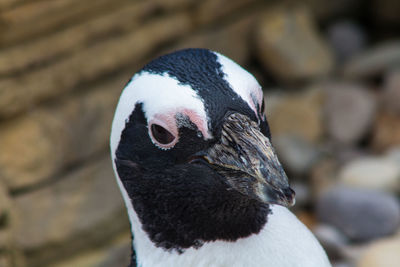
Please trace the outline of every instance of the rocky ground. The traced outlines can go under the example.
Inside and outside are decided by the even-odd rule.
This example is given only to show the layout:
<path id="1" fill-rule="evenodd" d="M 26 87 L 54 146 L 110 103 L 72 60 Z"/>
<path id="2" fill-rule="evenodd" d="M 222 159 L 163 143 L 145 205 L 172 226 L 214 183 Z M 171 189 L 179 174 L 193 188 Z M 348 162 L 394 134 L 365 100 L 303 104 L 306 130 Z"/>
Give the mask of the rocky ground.
<path id="1" fill-rule="evenodd" d="M 158 55 L 184 47 L 206 47 L 223 53 L 244 66 L 257 77 L 264 89 L 267 115 L 271 128 L 274 145 L 297 195 L 297 203 L 293 210 L 321 241 L 334 265 L 338 267 L 397 267 L 400 261 L 400 19 L 400 2 L 395 0 L 305 1 L 213 0 L 200 1 L 188 0 L 101 0 L 95 1 L 61 0 L 2 0 L 0 7 L 0 267 L 23 266 L 122 266 L 128 262 L 130 247 L 129 227 L 122 200 L 114 180 L 108 152 L 108 139 L 113 111 L 122 88 L 131 75 L 150 59 Z"/>

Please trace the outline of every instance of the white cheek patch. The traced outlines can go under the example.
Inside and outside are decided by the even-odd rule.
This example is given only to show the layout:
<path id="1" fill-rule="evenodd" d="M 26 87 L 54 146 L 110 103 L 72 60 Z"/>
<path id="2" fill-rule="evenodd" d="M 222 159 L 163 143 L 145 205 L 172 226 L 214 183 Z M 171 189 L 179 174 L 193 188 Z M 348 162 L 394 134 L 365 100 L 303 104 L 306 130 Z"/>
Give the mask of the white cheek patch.
<path id="1" fill-rule="evenodd" d="M 245 101 L 254 112 L 258 119 L 259 117 L 259 112 L 257 108 L 257 105 L 261 106 L 263 95 L 261 87 L 257 81 L 254 76 L 230 59 L 218 53 L 214 52 L 217 56 L 218 60 L 222 67 L 222 70 L 225 74 L 225 79 L 229 84 L 232 89 Z M 257 100 L 256 104 L 254 100 Z"/>
<path id="2" fill-rule="evenodd" d="M 199 129 L 202 133 L 204 138 L 207 139 L 213 138 L 206 123 L 208 121 L 203 102 L 196 92 L 188 85 L 180 84 L 175 78 L 171 77 L 166 73 L 162 75 L 144 72 L 136 74 L 124 89 L 121 95 L 115 112 L 110 140 L 112 154 L 115 154 L 120 138 L 122 132 L 129 117 L 133 111 L 136 103 L 143 103 L 143 110 L 148 121 L 156 117 L 157 114 L 166 114 L 173 111 L 183 111 Z"/>

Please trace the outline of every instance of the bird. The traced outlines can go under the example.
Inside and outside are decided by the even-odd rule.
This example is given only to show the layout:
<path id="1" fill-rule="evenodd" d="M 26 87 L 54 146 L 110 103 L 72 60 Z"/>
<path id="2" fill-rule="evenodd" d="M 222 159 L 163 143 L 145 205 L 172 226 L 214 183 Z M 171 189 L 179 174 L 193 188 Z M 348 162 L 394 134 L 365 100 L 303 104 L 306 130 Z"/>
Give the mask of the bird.
<path id="1" fill-rule="evenodd" d="M 254 76 L 230 59 L 217 52 L 201 48 L 187 48 L 161 56 L 151 61 L 133 75 L 122 91 L 115 111 L 110 138 L 111 157 L 116 179 L 126 205 L 131 227 L 132 241 L 131 267 L 186 267 L 259 266 L 264 267 L 324 267 L 331 266 L 324 250 L 312 233 L 288 208 L 295 203 L 295 193 L 290 187 L 287 176 L 272 146 L 270 130 L 264 110 L 265 106 L 262 88 Z"/>

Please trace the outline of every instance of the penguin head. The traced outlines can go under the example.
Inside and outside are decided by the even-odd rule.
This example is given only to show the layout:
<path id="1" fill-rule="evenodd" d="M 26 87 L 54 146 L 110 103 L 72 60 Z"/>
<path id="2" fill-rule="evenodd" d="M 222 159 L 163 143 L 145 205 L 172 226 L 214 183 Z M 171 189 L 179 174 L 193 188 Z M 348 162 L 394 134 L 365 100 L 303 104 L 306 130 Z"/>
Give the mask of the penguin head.
<path id="1" fill-rule="evenodd" d="M 135 74 L 123 90 L 116 110 L 111 132 L 111 151 L 114 169 L 122 192 L 133 207 L 142 225 L 143 229 L 157 246 L 181 249 L 200 245 L 205 241 L 220 240 L 232 241 L 259 231 L 266 222 L 270 204 L 289 206 L 294 204 L 294 192 L 290 189 L 287 178 L 271 144 L 269 127 L 264 111 L 264 100 L 261 87 L 253 76 L 231 60 L 220 54 L 206 49 L 186 49 L 166 55 L 152 61 Z"/>

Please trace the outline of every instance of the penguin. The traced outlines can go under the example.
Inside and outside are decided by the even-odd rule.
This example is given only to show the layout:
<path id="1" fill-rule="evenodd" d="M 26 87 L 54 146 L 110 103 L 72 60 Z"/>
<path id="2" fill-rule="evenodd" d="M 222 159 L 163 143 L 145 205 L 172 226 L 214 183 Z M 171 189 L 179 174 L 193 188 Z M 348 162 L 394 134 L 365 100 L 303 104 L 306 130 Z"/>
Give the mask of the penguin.
<path id="1" fill-rule="evenodd" d="M 283 267 L 331 267 L 325 251 L 310 231 L 287 208 L 295 204 L 295 194 L 271 144 L 271 135 L 264 109 L 265 105 L 261 86 L 252 75 L 229 58 L 211 50 L 191 48 L 177 51 L 160 57 L 148 63 L 132 77 L 123 90 L 116 108 L 110 136 L 111 157 L 116 179 L 126 205 L 131 226 L 132 240 L 132 253 L 130 267 Z"/>

